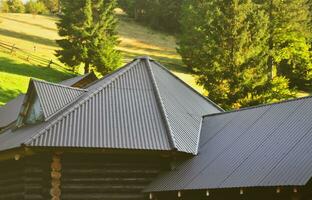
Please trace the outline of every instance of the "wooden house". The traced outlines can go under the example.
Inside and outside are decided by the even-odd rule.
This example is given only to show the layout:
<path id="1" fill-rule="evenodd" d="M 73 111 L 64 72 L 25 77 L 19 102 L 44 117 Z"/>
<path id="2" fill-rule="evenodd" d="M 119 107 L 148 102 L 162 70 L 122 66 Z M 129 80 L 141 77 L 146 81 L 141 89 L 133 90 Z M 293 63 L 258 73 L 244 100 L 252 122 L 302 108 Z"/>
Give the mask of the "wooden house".
<path id="1" fill-rule="evenodd" d="M 50 199 L 55 200 L 150 199 L 276 199 L 312 199 L 310 181 L 312 174 L 312 98 L 310 97 L 227 112 L 191 88 L 156 61 L 148 57 L 138 57 L 123 67 L 98 80 L 92 73 L 64 81 L 58 84 L 31 79 L 27 93 L 16 98 L 0 109 L 0 199 L 37 200 Z"/>

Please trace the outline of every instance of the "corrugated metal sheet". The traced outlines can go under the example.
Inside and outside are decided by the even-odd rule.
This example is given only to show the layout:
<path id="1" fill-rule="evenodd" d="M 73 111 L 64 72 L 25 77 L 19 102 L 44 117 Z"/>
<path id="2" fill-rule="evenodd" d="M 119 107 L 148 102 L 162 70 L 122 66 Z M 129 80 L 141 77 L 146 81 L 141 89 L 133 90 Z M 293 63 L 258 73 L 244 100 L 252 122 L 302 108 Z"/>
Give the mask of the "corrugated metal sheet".
<path id="1" fill-rule="evenodd" d="M 312 175 L 312 106 L 312 97 L 309 97 L 275 104 L 239 110 L 238 111 L 206 116 L 203 121 L 200 146 L 198 155 L 182 164 L 175 170 L 162 175 L 148 187 L 146 191 L 160 191 L 179 190 L 221 188 L 244 187 L 271 186 L 294 185 L 305 185 Z"/>
<path id="2" fill-rule="evenodd" d="M 17 118 L 19 113 L 20 107 L 22 106 L 24 99 L 25 95 L 23 94 L 20 95 L 6 104 L 2 107 L 0 107 L 0 129 L 9 125 L 14 122 Z"/>
<path id="3" fill-rule="evenodd" d="M 197 152 L 199 139 L 199 135 L 202 116 L 208 113 L 216 113 L 220 112 L 220 109 L 211 103 L 207 103 L 207 99 L 200 95 L 196 93 L 178 79 L 159 64 L 153 61 L 150 62 L 152 72 L 154 75 L 155 81 L 157 86 L 159 90 L 161 100 L 163 104 L 165 115 L 166 115 L 175 146 L 177 150 L 194 154 L 198 153 Z"/>
<path id="4" fill-rule="evenodd" d="M 43 81 L 35 80 L 30 80 L 32 81 L 36 91 L 36 93 L 39 99 L 41 107 L 43 111 L 46 120 L 48 119 L 59 111 L 63 108 L 77 99 L 86 92 L 86 90 L 60 85 Z"/>
<path id="5" fill-rule="evenodd" d="M 2 145 L 7 148 L 17 142 L 32 146 L 67 147 L 119 148 L 124 149 L 167 150 L 175 150 L 188 153 L 197 153 L 199 130 L 201 122 L 201 115 L 218 112 L 222 110 L 203 97 L 197 94 L 160 65 L 146 57 L 141 57 L 113 73 L 95 82 L 88 87 L 88 91 L 72 104 L 64 109 L 45 123 L 37 125 L 23 133 L 23 128 L 16 130 L 21 135 L 15 138 L 14 133 L 10 130 L 0 136 L 0 141 L 8 140 L 10 145 Z M 67 90 L 67 88 L 39 82 L 35 84 L 48 116 L 56 110 L 51 97 L 56 92 L 55 99 L 57 105 L 64 105 L 58 95 L 65 91 L 51 91 L 60 89 Z M 172 141 L 177 138 L 176 143 Z M 73 102 L 73 98 L 68 102 Z"/>

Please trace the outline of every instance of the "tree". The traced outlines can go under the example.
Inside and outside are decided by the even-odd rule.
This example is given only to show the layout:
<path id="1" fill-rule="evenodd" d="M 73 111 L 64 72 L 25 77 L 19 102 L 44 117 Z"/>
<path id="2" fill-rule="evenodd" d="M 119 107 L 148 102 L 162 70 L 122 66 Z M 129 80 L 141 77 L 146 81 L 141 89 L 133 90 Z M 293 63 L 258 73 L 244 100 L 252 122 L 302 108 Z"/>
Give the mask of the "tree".
<path id="1" fill-rule="evenodd" d="M 133 18 L 137 21 L 146 25 L 149 25 L 151 28 L 168 32 L 175 33 L 179 31 L 179 16 L 180 18 L 181 5 L 184 0 L 169 0 L 171 1 L 165 0 L 119 0 L 119 5 L 129 16 Z"/>
<path id="2" fill-rule="evenodd" d="M 269 67 L 271 68 L 272 74 L 276 73 L 285 76 L 290 80 L 291 86 L 301 88 L 312 81 L 312 71 L 311 54 L 310 50 L 311 48 L 310 41 L 311 35 L 311 30 L 309 26 L 310 21 L 309 12 L 309 6 L 307 0 L 266 0 L 262 3 L 266 6 L 266 11 L 269 18 L 269 38 L 270 56 L 268 62 Z"/>
<path id="3" fill-rule="evenodd" d="M 47 14 L 49 12 L 45 6 L 42 2 L 30 0 L 31 1 L 28 1 L 25 5 L 25 9 L 27 13 L 36 14 Z"/>
<path id="4" fill-rule="evenodd" d="M 116 46 L 118 43 L 116 29 L 117 21 L 114 13 L 114 9 L 117 5 L 115 0 L 106 1 L 108 0 L 83 0 L 79 1 L 63 0 L 62 3 L 62 12 L 59 23 L 57 23 L 59 35 L 64 38 L 56 41 L 62 49 L 55 52 L 61 62 L 63 62 L 72 67 L 79 65 L 83 62 L 85 74 L 89 72 L 91 67 L 103 74 L 109 73 L 115 69 L 120 65 L 121 59 L 120 52 L 116 50 Z"/>
<path id="5" fill-rule="evenodd" d="M 13 13 L 22 13 L 26 10 L 25 9 L 23 2 L 20 0 L 8 0 L 7 3 L 9 7 L 9 11 Z"/>
<path id="6" fill-rule="evenodd" d="M 293 96 L 288 87 L 288 80 L 282 77 L 275 77 L 274 81 L 269 80 L 267 75 L 268 73 L 267 58 L 268 52 L 268 17 L 261 7 L 250 0 L 213 0 L 209 1 L 193 0 L 188 0 L 183 6 L 182 10 L 181 29 L 182 33 L 178 39 L 178 51 L 182 57 L 184 62 L 192 69 L 199 74 L 198 83 L 204 86 L 208 93 L 208 97 L 226 109 L 236 108 L 270 102 L 288 98 Z M 277 87 L 282 90 L 276 90 Z"/>
<path id="7" fill-rule="evenodd" d="M 49 11 L 51 13 L 55 13 L 59 12 L 59 0 L 39 0 L 39 2 L 42 2 Z"/>
<path id="8" fill-rule="evenodd" d="M 6 13 L 7 13 L 11 10 L 9 10 L 9 6 L 7 0 L 2 0 L 1 3 L 1 12 Z"/>

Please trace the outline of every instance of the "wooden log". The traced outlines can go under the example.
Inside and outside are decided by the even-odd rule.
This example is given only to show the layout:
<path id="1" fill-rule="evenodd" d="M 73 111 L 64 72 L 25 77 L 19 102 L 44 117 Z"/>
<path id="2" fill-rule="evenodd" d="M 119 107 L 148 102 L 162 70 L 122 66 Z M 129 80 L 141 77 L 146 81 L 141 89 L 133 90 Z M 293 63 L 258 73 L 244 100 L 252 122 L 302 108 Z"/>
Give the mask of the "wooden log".
<path id="1" fill-rule="evenodd" d="M 60 190 L 61 182 L 61 168 L 62 170 L 61 159 L 60 154 L 54 154 L 52 157 L 52 161 L 50 166 L 51 168 L 51 186 L 50 190 L 51 200 L 60 200 L 61 198 L 61 188 Z"/>

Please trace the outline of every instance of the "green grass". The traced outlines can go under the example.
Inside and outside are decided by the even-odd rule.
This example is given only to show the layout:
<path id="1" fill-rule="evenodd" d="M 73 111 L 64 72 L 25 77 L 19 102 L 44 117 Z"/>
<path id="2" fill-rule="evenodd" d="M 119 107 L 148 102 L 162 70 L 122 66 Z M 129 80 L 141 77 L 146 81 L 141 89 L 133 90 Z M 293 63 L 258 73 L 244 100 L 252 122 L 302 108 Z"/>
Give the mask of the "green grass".
<path id="1" fill-rule="evenodd" d="M 140 25 L 128 18 L 119 10 L 118 15 L 120 19 L 119 23 L 118 32 L 120 36 L 120 44 L 118 48 L 122 53 L 124 57 L 124 63 L 128 62 L 137 56 L 144 55 L 148 55 L 152 57 L 163 64 L 179 77 L 201 93 L 205 91 L 195 83 L 195 78 L 182 63 L 180 57 L 176 51 L 176 42 L 173 36 L 158 32 L 146 27 Z M 20 48 L 24 49 L 28 52 L 44 58 L 50 59 L 57 61 L 54 52 L 58 47 L 55 41 L 58 37 L 56 25 L 57 18 L 52 16 L 45 16 L 26 14 L 0 13 L 0 41 L 8 42 L 15 45 Z M 33 77 L 49 81 L 58 82 L 74 75 L 60 67 L 55 66 L 51 69 L 37 66 L 36 63 L 30 63 L 9 54 L 4 53 L 0 53 L 0 105 L 2 105 L 19 94 L 21 92 L 25 93 L 28 86 L 29 77 Z"/>

